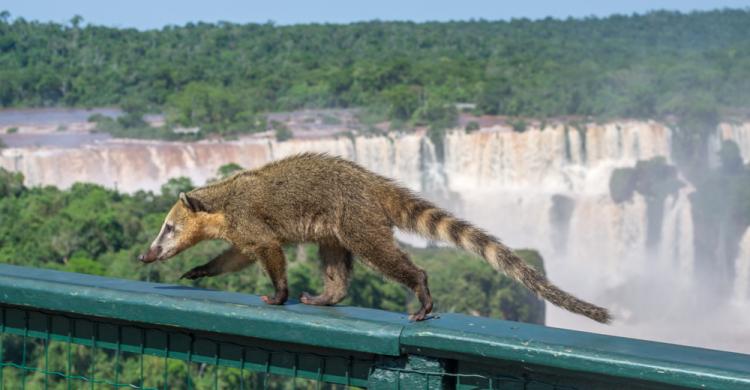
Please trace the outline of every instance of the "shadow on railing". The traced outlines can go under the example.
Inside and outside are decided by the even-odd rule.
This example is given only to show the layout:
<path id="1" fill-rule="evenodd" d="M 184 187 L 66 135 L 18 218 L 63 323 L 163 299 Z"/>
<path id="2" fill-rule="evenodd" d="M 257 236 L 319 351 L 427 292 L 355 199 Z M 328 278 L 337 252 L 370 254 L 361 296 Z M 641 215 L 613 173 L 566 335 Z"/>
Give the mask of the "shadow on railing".
<path id="1" fill-rule="evenodd" d="M 443 388 L 474 389 L 677 388 L 750 388 L 750 356 L 710 350 L 586 333 L 455 314 L 444 314 L 422 323 L 409 323 L 403 314 L 353 307 L 313 307 L 294 303 L 279 307 L 264 305 L 257 296 L 4 265 L 0 265 L 0 388 L 134 388 L 138 389 L 245 388 L 331 388 L 347 386 L 389 389 L 426 389 Z"/>

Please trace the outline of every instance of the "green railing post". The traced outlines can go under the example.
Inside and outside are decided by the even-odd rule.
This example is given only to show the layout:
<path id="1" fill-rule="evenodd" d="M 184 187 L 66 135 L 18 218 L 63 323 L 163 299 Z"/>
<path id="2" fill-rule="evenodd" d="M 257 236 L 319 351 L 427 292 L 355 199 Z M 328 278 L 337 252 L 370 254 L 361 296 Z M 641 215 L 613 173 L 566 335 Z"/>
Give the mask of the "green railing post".
<path id="1" fill-rule="evenodd" d="M 407 368 L 409 371 L 404 373 L 402 377 L 402 383 L 405 389 L 441 389 L 445 388 L 444 377 L 443 375 L 446 371 L 446 361 L 430 357 L 415 355 L 409 355 L 407 362 Z"/>
<path id="2" fill-rule="evenodd" d="M 368 389 L 380 390 L 403 389 L 410 389 L 438 390 L 446 388 L 445 378 L 446 368 L 446 360 L 417 355 L 409 355 L 405 357 L 393 359 L 382 359 L 372 371 L 368 379 Z"/>
<path id="3" fill-rule="evenodd" d="M 373 390 L 396 390 L 400 388 L 400 368 L 404 366 L 404 362 L 400 359 L 391 359 L 381 358 L 381 359 L 370 372 L 368 378 L 368 389 Z"/>

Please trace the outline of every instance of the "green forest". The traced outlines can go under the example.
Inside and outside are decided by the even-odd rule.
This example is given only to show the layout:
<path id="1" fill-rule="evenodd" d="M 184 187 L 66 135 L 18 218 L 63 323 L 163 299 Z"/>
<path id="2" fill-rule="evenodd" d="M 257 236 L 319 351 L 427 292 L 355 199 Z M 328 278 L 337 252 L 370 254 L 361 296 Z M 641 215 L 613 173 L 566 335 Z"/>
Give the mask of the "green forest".
<path id="1" fill-rule="evenodd" d="M 258 130 L 260 113 L 306 108 L 365 107 L 399 123 L 449 124 L 455 116 L 454 102 L 476 103 L 475 113 L 541 118 L 565 116 L 655 118 L 679 122 L 686 128 L 700 128 L 724 117 L 745 116 L 750 100 L 750 41 L 746 33 L 750 22 L 750 10 L 721 10 L 706 12 L 683 13 L 662 11 L 638 15 L 616 15 L 604 18 L 444 22 L 438 23 L 380 22 L 278 26 L 273 24 L 195 23 L 147 31 L 88 25 L 78 15 L 65 24 L 30 21 L 0 12 L 0 107 L 85 106 L 128 105 L 133 112 L 166 112 L 172 125 L 197 126 L 219 133 Z"/>

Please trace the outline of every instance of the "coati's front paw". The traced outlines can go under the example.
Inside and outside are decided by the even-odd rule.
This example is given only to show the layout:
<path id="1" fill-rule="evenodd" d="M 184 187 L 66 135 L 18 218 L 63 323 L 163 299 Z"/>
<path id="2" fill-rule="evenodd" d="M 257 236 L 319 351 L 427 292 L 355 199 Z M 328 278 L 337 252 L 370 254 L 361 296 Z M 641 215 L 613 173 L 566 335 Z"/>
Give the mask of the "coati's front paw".
<path id="1" fill-rule="evenodd" d="M 261 298 L 266 304 L 273 305 L 280 305 L 284 304 L 287 300 L 288 296 L 288 292 L 284 291 L 277 291 L 273 297 L 269 297 L 266 295 L 261 296 Z"/>
<path id="2" fill-rule="evenodd" d="M 205 266 L 198 266 L 188 271 L 181 276 L 180 279 L 188 279 L 193 280 L 209 276 L 211 276 L 211 275 L 208 270 Z"/>
<path id="3" fill-rule="evenodd" d="M 261 298 L 266 304 L 273 305 L 281 305 L 285 302 L 283 300 L 275 296 L 273 297 L 269 297 L 265 295 L 261 296 Z"/>

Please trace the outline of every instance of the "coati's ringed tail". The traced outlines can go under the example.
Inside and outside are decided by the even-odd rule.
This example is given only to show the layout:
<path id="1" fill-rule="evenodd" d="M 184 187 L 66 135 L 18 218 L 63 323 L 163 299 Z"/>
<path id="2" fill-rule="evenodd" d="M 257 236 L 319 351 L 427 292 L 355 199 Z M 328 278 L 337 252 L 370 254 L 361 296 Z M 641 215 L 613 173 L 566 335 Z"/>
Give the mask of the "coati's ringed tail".
<path id="1" fill-rule="evenodd" d="M 580 314 L 602 323 L 609 323 L 612 318 L 609 312 L 605 309 L 579 299 L 553 285 L 546 277 L 527 264 L 510 249 L 493 236 L 463 220 L 455 217 L 446 211 L 402 188 L 398 188 L 390 207 L 386 207 L 389 216 L 395 225 L 401 229 L 414 232 L 429 238 L 449 242 L 484 258 L 495 269 L 503 272 L 520 282 L 538 295 L 556 305 L 574 313 Z"/>

